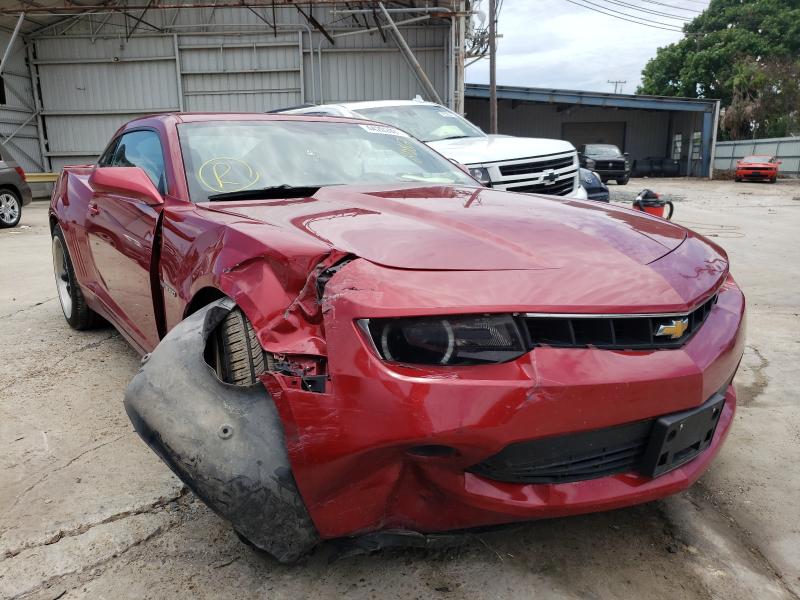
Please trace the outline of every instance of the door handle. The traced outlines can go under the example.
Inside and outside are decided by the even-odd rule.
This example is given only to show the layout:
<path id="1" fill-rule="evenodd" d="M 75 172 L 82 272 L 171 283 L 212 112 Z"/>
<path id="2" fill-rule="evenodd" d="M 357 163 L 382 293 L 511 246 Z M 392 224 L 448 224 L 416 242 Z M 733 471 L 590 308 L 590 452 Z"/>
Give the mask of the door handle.
<path id="1" fill-rule="evenodd" d="M 90 216 L 95 216 L 99 214 L 100 210 L 98 206 L 95 202 L 90 202 L 88 205 L 88 212 Z"/>

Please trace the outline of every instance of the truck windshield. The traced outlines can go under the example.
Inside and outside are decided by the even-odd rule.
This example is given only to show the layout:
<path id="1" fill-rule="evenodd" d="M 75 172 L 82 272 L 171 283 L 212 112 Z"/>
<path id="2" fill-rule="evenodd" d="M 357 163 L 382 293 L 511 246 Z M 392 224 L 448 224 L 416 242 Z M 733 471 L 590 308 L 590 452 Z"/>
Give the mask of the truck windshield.
<path id="1" fill-rule="evenodd" d="M 291 120 L 223 121 L 178 124 L 180 143 L 190 195 L 193 202 L 205 202 L 212 196 L 279 186 L 296 187 L 316 187 L 346 184 L 356 185 L 405 183 L 454 184 L 478 187 L 478 183 L 456 166 L 404 132 L 384 125 Z"/>
<path id="2" fill-rule="evenodd" d="M 358 114 L 370 119 L 391 125 L 407 131 L 420 140 L 428 142 L 470 137 L 484 137 L 485 135 L 481 130 L 457 114 L 441 106 L 426 104 L 418 105 L 402 105 L 357 109 Z"/>
<path id="3" fill-rule="evenodd" d="M 617 146 L 608 144 L 592 144 L 590 145 L 586 145 L 585 150 L 585 154 L 595 156 L 618 156 L 622 154 Z"/>

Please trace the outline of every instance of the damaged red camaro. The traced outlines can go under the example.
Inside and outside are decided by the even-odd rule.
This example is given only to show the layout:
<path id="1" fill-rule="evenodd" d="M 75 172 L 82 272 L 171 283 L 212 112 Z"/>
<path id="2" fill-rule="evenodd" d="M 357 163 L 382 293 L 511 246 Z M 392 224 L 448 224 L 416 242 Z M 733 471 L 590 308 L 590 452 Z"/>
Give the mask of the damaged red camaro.
<path id="1" fill-rule="evenodd" d="M 323 539 L 350 538 L 381 544 L 426 539 L 436 533 L 615 508 L 656 499 L 687 488 L 705 471 L 729 432 L 736 404 L 732 381 L 744 349 L 744 297 L 729 272 L 727 254 L 712 242 L 675 224 L 628 209 L 575 200 L 502 192 L 484 188 L 446 159 L 397 129 L 360 120 L 247 114 L 174 114 L 138 119 L 117 133 L 96 165 L 65 168 L 55 188 L 50 209 L 56 284 L 67 321 L 78 330 L 109 320 L 145 358 L 126 395 L 125 407 L 139 435 L 202 500 L 233 525 L 240 535 L 284 562 L 294 560 Z"/>

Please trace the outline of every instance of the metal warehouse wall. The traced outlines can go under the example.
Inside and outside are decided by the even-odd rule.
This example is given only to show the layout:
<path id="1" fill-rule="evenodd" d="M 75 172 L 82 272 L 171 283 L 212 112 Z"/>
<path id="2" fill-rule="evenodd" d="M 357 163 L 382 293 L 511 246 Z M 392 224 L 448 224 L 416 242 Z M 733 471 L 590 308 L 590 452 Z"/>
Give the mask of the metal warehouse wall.
<path id="1" fill-rule="evenodd" d="M 501 134 L 563 139 L 565 135 L 563 125 L 569 123 L 625 123 L 624 150 L 635 160 L 650 157 L 672 157 L 674 135 L 681 133 L 680 175 L 707 175 L 703 168 L 703 142 L 700 143 L 699 150 L 690 157 L 692 136 L 694 132 L 702 133 L 704 128 L 704 117 L 707 113 L 700 110 L 645 110 L 624 108 L 536 103 L 500 99 L 498 103 L 498 129 Z M 488 102 L 487 98 L 466 96 L 465 103 L 468 118 L 484 130 L 488 129 Z M 707 140 L 705 149 L 709 157 L 711 140 Z"/>
<path id="2" fill-rule="evenodd" d="M 342 15 L 330 15 L 327 8 L 314 7 L 314 16 L 324 24 L 338 19 L 339 25 L 325 26 L 336 41 L 335 45 L 310 27 L 294 7 L 277 7 L 278 32 L 250 11 L 236 9 L 157 11 L 148 13 L 148 20 L 159 27 L 167 25 L 185 33 L 150 33 L 143 26 L 128 40 L 122 15 L 114 14 L 79 20 L 63 35 L 41 35 L 31 40 L 42 91 L 41 100 L 46 131 L 48 168 L 56 171 L 66 164 L 93 162 L 118 126 L 138 115 L 166 111 L 265 111 L 297 104 L 393 98 L 409 99 L 424 92 L 391 38 L 384 40 L 380 32 L 336 36 L 353 30 L 353 24 Z M 433 20 L 400 29 L 443 100 L 448 96 L 450 28 L 447 20 Z"/>
<path id="3" fill-rule="evenodd" d="M 715 169 L 726 171 L 732 171 L 736 169 L 736 160 L 748 155 L 759 154 L 775 155 L 782 163 L 779 167 L 779 174 L 789 176 L 800 176 L 800 138 L 786 137 L 788 138 L 775 138 L 755 140 L 749 140 L 717 142 L 714 164 Z"/>
<path id="4" fill-rule="evenodd" d="M 510 135 L 551 138 L 562 138 L 562 123 L 577 122 L 593 123 L 600 122 L 625 122 L 625 150 L 635 159 L 651 156 L 662 157 L 668 150 L 669 120 L 669 112 L 574 106 L 560 112 L 556 105 L 521 103 L 513 109 L 511 101 L 501 99 L 498 103 L 498 132 Z M 488 100 L 468 97 L 465 101 L 467 117 L 485 130 L 488 130 Z"/>
<path id="5" fill-rule="evenodd" d="M 25 46 L 19 37 L 15 42 L 3 74 L 3 84 L 5 89 L 6 103 L 0 105 L 0 154 L 17 161 L 25 170 L 34 172 L 42 170 L 42 162 L 36 125 L 34 98 L 32 90 L 30 72 L 25 59 Z M 10 33 L 0 31 L 0 47 L 6 48 L 11 37 Z"/>

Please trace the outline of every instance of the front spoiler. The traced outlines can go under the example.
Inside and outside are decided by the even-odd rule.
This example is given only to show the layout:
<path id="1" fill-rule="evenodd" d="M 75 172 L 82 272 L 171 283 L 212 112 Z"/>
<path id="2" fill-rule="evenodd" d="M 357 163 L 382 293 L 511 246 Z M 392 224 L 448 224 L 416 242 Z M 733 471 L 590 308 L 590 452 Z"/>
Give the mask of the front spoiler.
<path id="1" fill-rule="evenodd" d="M 268 552 L 281 562 L 292 562 L 318 543 L 319 537 L 296 486 L 287 454 L 281 421 L 272 400 L 261 383 L 246 388 L 222 383 L 203 358 L 207 338 L 235 305 L 230 299 L 221 299 L 205 307 L 178 324 L 142 362 L 142 366 L 126 390 L 124 405 L 136 431 L 186 485 L 215 512 L 233 525 L 234 529 L 254 545 Z"/>

